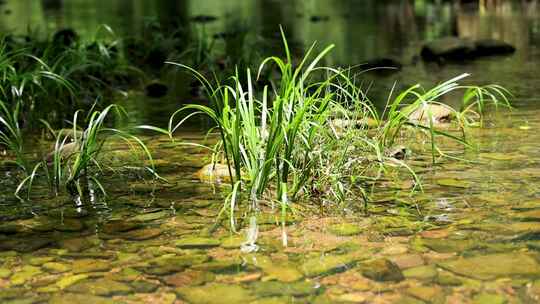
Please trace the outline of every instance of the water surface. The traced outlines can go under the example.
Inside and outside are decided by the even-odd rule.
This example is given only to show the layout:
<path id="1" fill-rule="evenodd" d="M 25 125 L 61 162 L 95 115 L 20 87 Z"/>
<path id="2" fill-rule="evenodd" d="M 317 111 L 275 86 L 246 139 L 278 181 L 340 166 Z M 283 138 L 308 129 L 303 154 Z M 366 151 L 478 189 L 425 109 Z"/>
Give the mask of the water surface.
<path id="1" fill-rule="evenodd" d="M 170 183 L 153 183 L 133 176 L 129 178 L 113 176 L 106 178 L 110 197 L 91 206 L 77 206 L 67 197 L 51 198 L 46 195 L 23 205 L 11 197 L 15 186 L 11 171 L 4 168 L 0 182 L 0 302 L 11 303 L 280 303 L 474 303 L 537 303 L 540 298 L 540 152 L 538 148 L 540 121 L 538 70 L 540 37 L 536 1 L 505 1 L 495 7 L 481 8 L 436 4 L 425 1 L 332 1 L 81 1 L 51 1 L 11 0 L 1 7 L 5 14 L 0 20 L 0 29 L 24 33 L 28 26 L 49 35 L 57 28 L 72 27 L 88 38 L 100 24 L 107 23 L 121 36 L 136 35 L 148 20 L 205 28 L 215 34 L 244 23 L 275 48 L 278 24 L 282 24 L 291 40 L 302 48 L 315 40 L 338 45 L 328 60 L 330 64 L 354 65 L 378 57 L 392 57 L 404 63 L 403 71 L 386 77 L 366 75 L 366 85 L 373 81 L 372 97 L 381 104 L 395 80 L 399 88 L 419 82 L 428 86 L 464 72 L 471 73 L 470 83 L 501 83 L 514 93 L 515 110 L 490 111 L 483 128 L 471 130 L 470 139 L 477 149 L 467 150 L 449 143 L 446 147 L 471 163 L 445 160 L 433 167 L 425 154 L 415 148 L 407 162 L 421 173 L 425 192 L 410 196 L 410 182 L 388 183 L 386 190 L 376 194 L 366 216 L 361 210 L 362 201 L 354 202 L 343 212 L 321 212 L 317 205 L 298 206 L 299 217 L 288 219 L 288 247 L 283 247 L 276 215 L 260 217 L 259 251 L 245 254 L 239 250 L 245 234 L 231 234 L 227 223 L 223 223 L 210 237 L 209 230 L 224 201 L 219 186 L 200 183 L 192 174 L 211 160 L 207 152 L 197 148 L 171 145 L 167 138 L 156 137 L 146 138 L 155 156 L 158 170 Z M 423 41 L 448 35 L 501 39 L 516 46 L 517 54 L 457 64 L 426 64 L 416 58 Z M 141 123 L 159 124 L 184 100 L 173 94 L 160 101 L 137 98 L 124 100 Z M 131 153 L 118 146 L 111 148 L 111 161 L 128 159 Z M 177 136 L 201 143 L 204 132 L 183 132 Z M 199 15 L 217 16 L 217 20 L 203 25 L 189 21 Z"/>

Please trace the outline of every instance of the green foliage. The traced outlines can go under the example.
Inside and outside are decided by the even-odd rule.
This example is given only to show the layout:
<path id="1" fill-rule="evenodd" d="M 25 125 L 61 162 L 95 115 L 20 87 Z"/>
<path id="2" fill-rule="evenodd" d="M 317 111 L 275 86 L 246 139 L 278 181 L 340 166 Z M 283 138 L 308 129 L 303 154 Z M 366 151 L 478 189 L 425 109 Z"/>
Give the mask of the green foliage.
<path id="1" fill-rule="evenodd" d="M 16 195 L 26 186 L 29 194 L 36 175 L 37 170 L 41 168 L 55 194 L 57 194 L 65 187 L 70 194 L 81 197 L 86 197 L 90 187 L 96 188 L 106 195 L 106 191 L 99 180 L 104 173 L 104 168 L 106 164 L 101 157 L 104 145 L 108 142 L 119 140 L 123 141 L 135 152 L 139 149 L 150 161 L 150 172 L 156 176 L 153 166 L 152 157 L 148 148 L 140 138 L 124 130 L 109 126 L 114 122 L 118 125 L 128 117 L 123 107 L 113 104 L 100 111 L 91 111 L 81 124 L 79 117 L 82 111 L 76 111 L 73 118 L 71 132 L 55 132 L 46 121 L 41 121 L 56 138 L 54 149 L 44 160 L 36 165 L 30 177 L 22 181 L 17 190 Z M 115 120 L 107 119 L 114 113 Z"/>
<path id="2" fill-rule="evenodd" d="M 322 59 L 334 46 L 330 46 L 314 56 L 314 46 L 308 50 L 306 55 L 298 64 L 294 65 L 284 36 L 286 60 L 273 56 L 264 60 L 259 68 L 259 74 L 271 63 L 276 65 L 280 75 L 279 82 L 271 91 L 267 86 L 258 91 L 248 68 L 244 83 L 238 72 L 231 77 L 233 85 L 218 84 L 214 85 L 198 71 L 182 64 L 170 63 L 189 71 L 202 83 L 210 100 L 210 106 L 194 104 L 184 106 L 171 116 L 168 131 L 170 137 L 187 120 L 196 115 L 203 114 L 214 120 L 222 142 L 212 150 L 219 155 L 213 159 L 224 159 L 229 168 L 232 191 L 225 201 L 221 215 L 228 211 L 233 231 L 235 214 L 241 204 L 241 197 L 247 197 L 252 211 L 261 211 L 261 203 L 272 205 L 277 202 L 281 207 L 283 224 L 287 212 L 292 209 L 291 202 L 305 197 L 311 201 L 324 198 L 341 203 L 353 194 L 360 195 L 367 204 L 369 195 L 368 188 L 391 171 L 403 169 L 412 176 L 417 187 L 421 187 L 420 179 L 406 163 L 387 153 L 405 134 L 425 133 L 431 141 L 431 154 L 445 155 L 436 145 L 436 137 L 441 136 L 455 140 L 467 146 L 464 137 L 438 129 L 428 110 L 429 119 L 427 124 L 412 120 L 411 115 L 417 110 L 430 105 L 439 105 L 440 97 L 456 90 L 465 90 L 462 111 L 452 110 L 458 120 L 459 127 L 463 129 L 470 124 L 472 111 L 476 109 L 480 115 L 488 102 L 509 105 L 505 90 L 497 86 L 460 86 L 457 82 L 468 75 L 462 75 L 443 83 L 428 91 L 423 91 L 418 84 L 401 93 L 387 105 L 381 117 L 366 96 L 355 84 L 349 70 L 342 70 L 318 66 Z M 349 127 L 335 127 L 338 116 Z M 190 113 L 176 123 L 176 117 L 186 112 Z M 376 126 L 370 126 L 368 121 L 373 121 Z"/>

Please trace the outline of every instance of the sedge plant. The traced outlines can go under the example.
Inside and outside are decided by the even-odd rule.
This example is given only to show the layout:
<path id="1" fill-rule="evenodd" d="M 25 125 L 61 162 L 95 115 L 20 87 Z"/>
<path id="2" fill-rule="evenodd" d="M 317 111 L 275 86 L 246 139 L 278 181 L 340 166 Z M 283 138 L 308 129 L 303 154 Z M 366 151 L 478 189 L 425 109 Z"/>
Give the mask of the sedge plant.
<path id="1" fill-rule="evenodd" d="M 504 90 L 499 87 L 472 87 L 460 86 L 457 82 L 466 76 L 457 77 L 424 92 L 418 84 L 400 94 L 388 104 L 383 114 L 379 115 L 369 100 L 346 71 L 320 65 L 325 55 L 331 51 L 332 45 L 318 53 L 314 53 L 315 45 L 310 48 L 303 59 L 295 65 L 282 30 L 285 58 L 270 57 L 262 61 L 258 71 L 258 75 L 271 64 L 275 64 L 279 73 L 278 82 L 270 89 L 267 85 L 258 90 L 249 68 L 245 78 L 239 77 L 238 70 L 231 78 L 232 84 L 214 84 L 193 68 L 177 63 L 169 63 L 190 71 L 203 85 L 210 100 L 210 105 L 191 104 L 183 107 L 171 116 L 167 133 L 171 136 L 186 121 L 195 115 L 206 115 L 213 121 L 221 139 L 220 149 L 213 152 L 222 155 L 229 169 L 231 191 L 224 203 L 220 217 L 228 211 L 231 229 L 235 231 L 235 214 L 241 207 L 241 202 L 247 199 L 251 212 L 257 212 L 266 207 L 280 206 L 283 242 L 286 246 L 285 220 L 289 211 L 294 211 L 292 202 L 306 198 L 310 200 L 317 197 L 330 195 L 339 202 L 356 187 L 367 205 L 366 181 L 372 183 L 382 178 L 388 167 L 401 167 L 411 174 L 419 185 L 420 179 L 406 163 L 386 154 L 407 128 L 430 134 L 432 154 L 442 153 L 435 144 L 435 136 L 444 136 L 467 145 L 463 137 L 437 129 L 432 120 L 426 125 L 412 121 L 410 117 L 413 112 L 423 106 L 437 103 L 440 97 L 458 89 L 464 89 L 464 112 L 455 111 L 457 115 L 475 109 L 482 111 L 488 99 L 498 102 L 508 103 Z M 334 126 L 336 113 L 341 113 L 344 119 L 360 127 L 350 128 L 338 132 Z M 374 129 L 364 122 L 371 119 L 377 123 Z M 189 111 L 188 115 L 176 122 L 177 117 Z"/>

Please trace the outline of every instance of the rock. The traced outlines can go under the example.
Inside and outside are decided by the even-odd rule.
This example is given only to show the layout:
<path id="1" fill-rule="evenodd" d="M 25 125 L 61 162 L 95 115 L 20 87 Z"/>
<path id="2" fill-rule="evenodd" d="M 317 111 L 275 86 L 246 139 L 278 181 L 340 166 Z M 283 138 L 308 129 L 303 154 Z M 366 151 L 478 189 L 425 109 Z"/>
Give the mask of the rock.
<path id="1" fill-rule="evenodd" d="M 176 291 L 183 299 L 192 304 L 211 304 L 234 303 L 249 303 L 255 299 L 250 291 L 238 285 L 229 285 L 212 283 L 199 287 L 187 287 L 177 288 Z"/>
<path id="2" fill-rule="evenodd" d="M 110 269 L 110 263 L 104 261 L 92 259 L 80 259 L 82 260 L 78 260 L 74 261 L 73 266 L 73 273 L 77 274 L 82 273 L 94 272 L 107 271 Z"/>
<path id="3" fill-rule="evenodd" d="M 67 159 L 71 157 L 80 152 L 81 147 L 79 142 L 69 142 L 62 145 L 59 149 L 58 154 L 61 159 Z M 55 151 L 51 151 L 51 152 L 47 154 L 46 159 L 47 163 L 52 164 L 54 160 L 55 155 Z"/>
<path id="4" fill-rule="evenodd" d="M 130 284 L 133 288 L 135 292 L 140 293 L 151 293 L 156 291 L 160 286 L 159 284 L 147 281 L 141 280 L 136 280 L 138 281 L 134 281 Z"/>
<path id="5" fill-rule="evenodd" d="M 213 261 L 197 265 L 190 267 L 194 270 L 205 271 L 210 271 L 216 273 L 238 273 L 242 267 L 241 263 L 237 261 L 231 260 L 220 260 L 218 261 Z"/>
<path id="6" fill-rule="evenodd" d="M 12 272 L 8 269 L 4 268 L 0 268 L 0 279 L 5 279 L 11 276 Z"/>
<path id="7" fill-rule="evenodd" d="M 402 146 L 397 146 L 385 151 L 385 155 L 388 157 L 393 158 L 399 160 L 404 160 L 407 156 L 411 154 L 409 149 L 406 148 L 408 147 Z M 406 187 L 409 188 L 411 187 Z"/>
<path id="8" fill-rule="evenodd" d="M 221 247 L 225 249 L 239 249 L 244 242 L 246 241 L 245 237 L 241 237 L 237 236 L 239 237 L 230 237 L 223 239 L 221 243 Z"/>
<path id="9" fill-rule="evenodd" d="M 444 271 L 440 273 L 439 273 L 435 281 L 438 284 L 442 286 L 459 286 L 463 284 L 463 280 L 459 277 L 449 272 Z"/>
<path id="10" fill-rule="evenodd" d="M 142 214 L 135 216 L 131 219 L 131 221 L 142 222 L 147 222 L 162 219 L 171 217 L 171 212 L 167 210 L 164 210 L 156 212 Z"/>
<path id="11" fill-rule="evenodd" d="M 49 272 L 54 273 L 61 273 L 69 271 L 72 269 L 71 266 L 61 263 L 53 262 L 49 262 L 42 265 L 43 269 L 44 269 Z"/>
<path id="12" fill-rule="evenodd" d="M 411 296 L 415 298 L 419 299 L 427 303 L 444 303 L 445 297 L 443 291 L 440 287 L 436 286 L 414 286 L 408 288 L 405 292 Z"/>
<path id="13" fill-rule="evenodd" d="M 27 265 L 28 266 L 24 266 L 10 277 L 10 282 L 14 285 L 22 285 L 34 278 L 37 275 L 42 273 L 42 270 L 38 267 Z"/>
<path id="14" fill-rule="evenodd" d="M 24 253 L 33 252 L 44 247 L 45 247 L 53 242 L 52 240 L 45 238 L 31 237 L 33 238 L 26 238 L 22 241 L 18 239 L 11 239 L 3 241 L 0 241 L 0 251 L 4 250 L 7 251 L 12 250 Z"/>
<path id="15" fill-rule="evenodd" d="M 81 252 L 86 250 L 94 246 L 94 243 L 87 238 L 75 238 L 73 239 L 64 240 L 60 242 L 59 241 L 60 248 L 61 247 L 68 250 L 72 252 Z"/>
<path id="16" fill-rule="evenodd" d="M 138 241 L 147 240 L 155 238 L 161 235 L 163 231 L 161 229 L 157 228 L 144 228 L 146 229 L 131 230 L 133 231 L 126 232 L 121 235 L 121 237 L 127 240 Z"/>
<path id="17" fill-rule="evenodd" d="M 168 92 L 168 86 L 160 82 L 155 82 L 148 84 L 145 88 L 145 90 L 146 96 L 154 98 L 160 98 L 166 96 Z"/>
<path id="18" fill-rule="evenodd" d="M 65 28 L 65 29 L 58 30 L 53 36 L 52 40 L 54 44 L 60 45 L 62 46 L 69 47 L 76 43 L 79 39 L 79 37 L 77 33 L 73 29 L 69 28 Z"/>
<path id="19" fill-rule="evenodd" d="M 365 227 L 361 227 L 360 225 L 352 223 L 341 223 L 343 224 L 338 224 L 332 225 L 328 227 L 328 231 L 333 234 L 340 236 L 350 236 L 359 234 L 365 230 Z"/>
<path id="20" fill-rule="evenodd" d="M 216 247 L 220 246 L 221 242 L 218 240 L 210 238 L 196 237 L 188 237 L 177 241 L 175 243 L 176 246 L 183 249 L 200 249 Z"/>
<path id="21" fill-rule="evenodd" d="M 51 298 L 48 303 L 51 304 L 71 304 L 75 303 L 80 304 L 116 304 L 119 302 L 114 300 L 103 297 L 96 296 L 84 294 L 66 293 L 55 293 Z"/>
<path id="22" fill-rule="evenodd" d="M 461 61 L 472 60 L 481 57 L 488 56 L 513 54 L 516 50 L 513 46 L 505 42 L 493 39 L 483 39 L 474 41 L 455 37 L 447 37 L 432 41 L 424 45 L 421 52 L 421 57 L 427 61 L 442 61 L 446 60 L 451 61 Z"/>
<path id="23" fill-rule="evenodd" d="M 293 296 L 297 297 L 306 296 L 318 293 L 322 289 L 318 289 L 313 282 L 305 282 L 287 283 L 272 281 L 265 282 L 255 282 L 254 284 L 250 285 L 250 289 L 258 296 L 264 297 L 277 296 Z"/>
<path id="24" fill-rule="evenodd" d="M 481 39 L 483 40 L 478 40 L 474 42 L 475 47 L 474 52 L 474 56 L 479 57 L 485 56 L 506 55 L 512 54 L 516 51 L 515 47 L 505 42 L 493 39 Z"/>
<path id="25" fill-rule="evenodd" d="M 287 283 L 294 282 L 300 280 L 303 276 L 301 272 L 296 269 L 295 265 L 288 263 L 281 263 L 278 265 L 272 264 L 265 265 L 261 267 L 264 272 L 269 278 L 274 279 L 278 281 Z"/>
<path id="26" fill-rule="evenodd" d="M 473 304 L 503 304 L 507 303 L 507 302 L 506 298 L 502 295 L 483 292 L 474 297 L 472 303 Z"/>
<path id="27" fill-rule="evenodd" d="M 76 283 L 68 287 L 67 290 L 71 292 L 77 293 L 88 294 L 96 296 L 109 296 L 127 294 L 131 292 L 131 287 L 124 283 L 119 282 L 107 279 L 99 279 L 92 281 L 88 280 L 81 282 Z"/>
<path id="28" fill-rule="evenodd" d="M 387 281 L 393 281 L 398 282 L 403 280 L 404 278 L 402 273 L 398 266 L 389 260 L 385 259 L 379 259 L 364 263 L 360 267 L 362 274 L 366 277 L 373 280 L 382 282 Z"/>
<path id="29" fill-rule="evenodd" d="M 440 230 L 427 230 L 420 233 L 420 236 L 421 234 L 422 238 L 433 239 L 438 239 L 447 238 L 449 235 L 450 234 L 448 230 L 442 230 L 438 229 Z"/>
<path id="30" fill-rule="evenodd" d="M 460 240 L 450 239 L 423 239 L 422 244 L 427 247 L 434 251 L 441 253 L 455 253 L 453 252 L 460 253 L 472 249 L 480 245 L 482 245 L 473 240 L 469 239 Z"/>
<path id="31" fill-rule="evenodd" d="M 404 270 L 403 273 L 404 277 L 408 279 L 429 280 L 430 280 L 437 276 L 438 272 L 437 271 L 433 265 L 428 265 L 426 266 L 421 266 L 408 269 Z"/>
<path id="32" fill-rule="evenodd" d="M 474 55 L 475 47 L 474 43 L 471 41 L 466 39 L 462 39 L 455 37 L 447 37 L 439 39 L 430 42 L 424 45 L 421 51 L 421 56 L 424 60 L 429 61 L 449 60 L 452 61 L 462 61 L 472 59 Z"/>
<path id="33" fill-rule="evenodd" d="M 64 220 L 56 225 L 55 224 L 55 229 L 62 232 L 78 232 L 84 230 L 85 226 L 84 226 L 83 222 L 77 219 L 62 219 Z"/>
<path id="34" fill-rule="evenodd" d="M 211 183 L 215 183 L 230 182 L 231 179 L 229 173 L 229 167 L 225 164 L 208 164 L 195 173 L 195 176 L 202 182 Z M 233 167 L 231 168 L 231 174 L 235 175 Z"/>
<path id="35" fill-rule="evenodd" d="M 343 255 L 329 255 L 313 258 L 307 260 L 302 264 L 301 268 L 305 275 L 309 277 L 314 277 L 323 275 L 327 275 L 335 273 L 344 271 L 354 265 L 359 261 L 367 258 L 367 254 L 355 253 Z"/>
<path id="36" fill-rule="evenodd" d="M 141 227 L 141 224 L 130 221 L 118 220 L 114 220 L 116 221 L 110 221 L 106 223 L 101 227 L 101 231 L 108 234 L 113 234 L 122 232 L 126 232 L 132 230 L 137 229 Z"/>
<path id="37" fill-rule="evenodd" d="M 89 275 L 83 274 L 80 274 L 76 275 L 70 275 L 62 278 L 58 281 L 57 281 L 55 285 L 60 289 L 64 289 L 76 283 L 87 279 Z"/>
<path id="38" fill-rule="evenodd" d="M 417 254 L 403 254 L 405 255 L 401 255 L 393 256 L 389 257 L 389 260 L 396 264 L 401 270 L 420 266 L 424 264 L 424 260 L 421 255 Z"/>
<path id="39" fill-rule="evenodd" d="M 405 113 L 410 113 L 408 116 L 412 122 L 422 124 L 429 125 L 431 121 L 434 125 L 448 123 L 454 119 L 455 115 L 455 111 L 449 106 L 442 104 L 429 103 L 425 104 L 422 104 L 414 108 L 410 107 L 406 107 L 404 110 Z"/>
<path id="40" fill-rule="evenodd" d="M 164 279 L 167 284 L 177 287 L 192 286 L 202 285 L 211 282 L 215 280 L 215 276 L 212 272 L 207 272 L 191 270 L 186 270 L 186 271 L 169 276 Z"/>
<path id="41" fill-rule="evenodd" d="M 107 277 L 114 280 L 118 281 L 127 282 L 131 282 L 139 279 L 142 277 L 142 273 L 139 271 L 133 268 L 129 267 L 125 268 L 123 268 L 120 272 L 108 275 Z"/>
<path id="42" fill-rule="evenodd" d="M 28 263 L 33 266 L 40 266 L 44 264 L 45 263 L 53 261 L 56 258 L 52 257 L 34 257 L 29 260 L 28 259 Z"/>
<path id="43" fill-rule="evenodd" d="M 351 293 L 346 293 L 341 295 L 337 297 L 337 300 L 341 303 L 368 303 L 368 300 L 372 299 L 371 298 L 371 294 L 367 293 L 359 292 L 355 292 Z"/>
<path id="44" fill-rule="evenodd" d="M 462 258 L 454 260 L 437 263 L 440 267 L 456 274 L 479 280 L 493 280 L 502 277 L 532 277 L 537 276 L 540 271 L 540 265 L 534 257 L 525 253 L 502 253 L 466 258 Z"/>
<path id="45" fill-rule="evenodd" d="M 251 282 L 258 281 L 261 279 L 262 275 L 262 273 L 258 272 L 251 272 L 247 273 L 244 273 L 238 276 L 236 276 L 233 278 L 233 282 L 236 283 L 247 283 Z"/>
<path id="46" fill-rule="evenodd" d="M 145 273 L 160 275 L 168 274 L 182 271 L 186 268 L 190 266 L 197 265 L 205 262 L 209 260 L 209 257 L 205 255 L 189 254 L 191 255 L 179 256 L 170 256 L 160 257 L 150 262 L 151 266 L 143 269 Z"/>

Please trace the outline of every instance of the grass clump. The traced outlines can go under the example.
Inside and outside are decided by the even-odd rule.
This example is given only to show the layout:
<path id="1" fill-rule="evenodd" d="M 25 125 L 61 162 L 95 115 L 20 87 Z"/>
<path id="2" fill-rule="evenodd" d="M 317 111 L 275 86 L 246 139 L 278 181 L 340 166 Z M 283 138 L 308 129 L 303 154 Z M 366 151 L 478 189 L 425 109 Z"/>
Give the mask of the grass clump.
<path id="1" fill-rule="evenodd" d="M 210 106 L 195 104 L 185 106 L 171 116 L 168 132 L 171 136 L 185 121 L 198 114 L 206 115 L 213 120 L 222 142 L 212 149 L 215 155 L 214 159 L 223 159 L 229 170 L 231 185 L 231 191 L 224 204 L 220 217 L 229 213 L 230 227 L 235 230 L 236 212 L 258 213 L 279 206 L 283 231 L 283 240 L 286 245 L 285 223 L 288 212 L 294 211 L 293 202 L 304 201 L 324 201 L 338 203 L 360 196 L 365 206 L 376 183 L 395 168 L 404 170 L 414 177 L 416 187 L 421 185 L 419 178 L 407 164 L 389 152 L 404 136 L 412 131 L 427 135 L 434 162 L 436 155 L 444 155 L 443 151 L 436 146 L 436 138 L 442 136 L 466 145 L 463 129 L 471 122 L 471 113 L 482 113 L 488 102 L 509 105 L 505 90 L 498 86 L 480 87 L 459 85 L 458 81 L 468 75 L 461 75 L 425 92 L 418 84 L 390 99 L 384 112 L 380 116 L 361 89 L 356 86 L 349 71 L 319 65 L 334 46 L 329 46 L 319 53 L 315 53 L 313 45 L 307 52 L 305 57 L 295 64 L 284 36 L 285 58 L 271 57 L 264 60 L 258 69 L 258 75 L 271 64 L 277 67 L 279 78 L 272 86 L 256 87 L 251 71 L 247 70 L 245 78 L 240 76 L 238 70 L 231 78 L 229 84 L 214 84 L 194 69 L 181 64 L 171 63 L 191 72 L 204 86 L 210 101 Z M 457 133 L 439 129 L 430 110 L 426 111 L 430 119 L 425 122 L 412 119 L 412 114 L 423 108 L 437 105 L 440 97 L 458 89 L 465 89 L 462 111 L 451 110 L 463 132 Z M 188 110 L 189 115 L 177 122 L 176 117 Z M 337 116 L 346 127 L 336 127 Z"/>
<path id="2" fill-rule="evenodd" d="M 147 169 L 156 176 L 153 166 L 152 157 L 148 148 L 140 138 L 123 129 L 112 127 L 112 124 L 121 125 L 128 115 L 122 107 L 113 104 L 100 111 L 96 110 L 89 112 L 85 118 L 81 120 L 82 111 L 75 112 L 72 123 L 72 129 L 67 131 L 63 130 L 55 132 L 47 121 L 41 121 L 55 137 L 55 143 L 53 151 L 46 156 L 44 160 L 35 165 L 31 174 L 21 182 L 15 194 L 20 198 L 19 193 L 26 187 L 29 196 L 32 185 L 39 171 L 45 177 L 53 193 L 57 195 L 64 189 L 73 196 L 81 200 L 90 199 L 90 193 L 100 192 L 106 196 L 106 189 L 99 180 L 106 174 L 108 169 L 114 171 L 114 168 L 108 166 L 103 154 L 105 153 L 104 146 L 109 142 L 123 141 L 135 153 L 141 152 L 150 161 L 150 165 Z"/>

